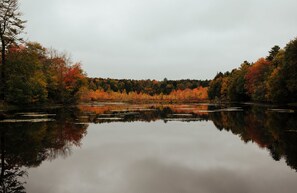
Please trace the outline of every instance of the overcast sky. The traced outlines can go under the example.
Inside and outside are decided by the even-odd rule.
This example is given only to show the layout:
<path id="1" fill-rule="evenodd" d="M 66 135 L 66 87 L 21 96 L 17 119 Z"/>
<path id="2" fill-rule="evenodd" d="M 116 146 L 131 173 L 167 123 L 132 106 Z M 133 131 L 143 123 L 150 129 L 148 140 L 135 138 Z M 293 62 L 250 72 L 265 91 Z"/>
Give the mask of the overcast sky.
<path id="1" fill-rule="evenodd" d="M 212 79 L 218 71 L 228 71 L 239 66 L 245 60 L 252 62 L 263 56 L 266 56 L 271 47 L 277 45 L 284 47 L 286 43 L 297 36 L 297 0 L 291 0 L 160 0 L 20 0 L 20 8 L 23 13 L 23 18 L 27 20 L 26 29 L 26 38 L 31 41 L 36 41 L 47 47 L 52 47 L 60 51 L 68 51 L 74 61 L 81 61 L 84 69 L 90 77 L 99 77 L 145 79 L 183 79 L 187 78 L 196 79 Z"/>

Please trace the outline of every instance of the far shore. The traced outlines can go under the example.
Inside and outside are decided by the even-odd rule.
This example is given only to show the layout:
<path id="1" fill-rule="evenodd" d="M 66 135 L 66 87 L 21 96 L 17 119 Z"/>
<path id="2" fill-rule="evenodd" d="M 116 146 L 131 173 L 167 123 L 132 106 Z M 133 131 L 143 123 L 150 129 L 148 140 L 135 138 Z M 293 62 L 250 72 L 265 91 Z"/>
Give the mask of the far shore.
<path id="1" fill-rule="evenodd" d="M 271 103 L 249 102 L 238 102 L 224 101 L 202 100 L 98 100 L 96 101 L 82 101 L 76 104 L 53 104 L 49 103 L 41 104 L 30 104 L 18 105 L 5 103 L 1 101 L 0 102 L 0 120 L 1 118 L 1 112 L 6 111 L 20 110 L 33 109 L 54 109 L 66 107 L 67 108 L 75 107 L 81 105 L 106 105 L 111 104 L 109 105 L 134 104 L 165 104 L 163 105 L 170 104 L 206 104 L 225 105 L 240 104 L 245 105 L 266 106 L 281 106 L 286 107 L 284 106 L 293 107 L 297 107 L 297 103 L 291 103 L 283 104 Z"/>

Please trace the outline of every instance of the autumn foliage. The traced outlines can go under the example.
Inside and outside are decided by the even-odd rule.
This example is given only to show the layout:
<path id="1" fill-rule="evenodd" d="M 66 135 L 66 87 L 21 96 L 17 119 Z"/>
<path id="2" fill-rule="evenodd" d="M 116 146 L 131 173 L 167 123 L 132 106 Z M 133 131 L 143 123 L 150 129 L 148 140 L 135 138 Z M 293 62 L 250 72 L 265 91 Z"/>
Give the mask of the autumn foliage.
<path id="1" fill-rule="evenodd" d="M 83 101 L 102 101 L 106 100 L 123 101 L 167 101 L 171 102 L 186 101 L 204 101 L 208 99 L 207 88 L 209 81 L 193 80 L 188 79 L 184 80 L 170 80 L 164 79 L 163 81 L 151 80 L 133 80 L 125 79 L 119 80 L 113 79 L 91 78 L 87 78 L 81 67 L 81 63 L 72 63 L 66 54 L 61 54 L 54 50 L 45 48 L 37 43 L 27 43 L 23 45 L 16 45 L 10 46 L 7 55 L 7 62 L 8 66 L 6 70 L 7 77 L 6 82 L 7 92 L 5 92 L 5 100 L 10 103 L 19 104 L 41 104 L 48 103 L 71 104 Z"/>
<path id="2" fill-rule="evenodd" d="M 261 58 L 256 62 L 249 68 L 247 73 L 245 76 L 246 83 L 245 86 L 247 90 L 248 95 L 251 96 L 252 99 L 256 101 L 265 101 L 266 87 L 265 81 L 270 74 L 271 72 L 271 62 L 263 58 Z"/>
<path id="3" fill-rule="evenodd" d="M 241 68 L 234 69 L 230 72 L 222 73 L 218 73 L 214 79 L 210 83 L 208 91 L 209 99 L 223 101 L 245 101 L 268 102 L 279 103 L 296 102 L 297 94 L 297 45 L 297 38 L 289 42 L 283 50 L 279 46 L 275 46 L 269 51 L 269 55 L 265 58 L 260 58 L 254 63 L 245 62 L 239 67 Z"/>
<path id="4" fill-rule="evenodd" d="M 10 103 L 17 104 L 33 104 L 56 103 L 60 103 L 64 104 L 71 103 L 76 103 L 79 101 L 82 88 L 86 85 L 86 77 L 81 67 L 80 63 L 76 63 L 72 64 L 65 54 L 58 53 L 57 51 L 47 49 L 36 43 L 27 43 L 23 45 L 13 45 L 8 50 L 7 57 L 6 80 L 5 78 L 6 85 L 5 100 Z"/>
<path id="5" fill-rule="evenodd" d="M 167 95 L 161 94 L 151 95 L 143 93 L 131 92 L 128 93 L 124 92 L 119 92 L 109 91 L 107 92 L 103 90 L 94 90 L 96 91 L 90 90 L 88 91 L 83 94 L 81 99 L 84 101 L 102 101 L 106 100 L 125 101 L 145 101 L 143 100 L 152 101 L 170 101 L 174 102 L 181 101 L 205 101 L 207 98 L 207 88 L 203 87 L 199 87 L 194 89 L 176 90 L 172 91 L 171 93 Z"/>

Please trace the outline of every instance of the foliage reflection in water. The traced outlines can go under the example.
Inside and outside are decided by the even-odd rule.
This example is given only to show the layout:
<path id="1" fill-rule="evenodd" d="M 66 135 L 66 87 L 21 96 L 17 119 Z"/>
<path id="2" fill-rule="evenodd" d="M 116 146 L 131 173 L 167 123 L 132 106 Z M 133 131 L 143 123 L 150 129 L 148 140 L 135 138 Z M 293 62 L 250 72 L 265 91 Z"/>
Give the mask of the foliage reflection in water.
<path id="1" fill-rule="evenodd" d="M 219 130 L 223 130 L 230 131 L 246 143 L 251 141 L 257 144 L 261 148 L 265 148 L 269 151 L 272 158 L 277 161 L 283 158 L 292 169 L 297 170 L 297 116 L 294 109 L 283 109 L 267 106 L 244 105 L 238 106 L 221 106 L 205 104 L 179 105 L 162 105 L 156 104 L 136 105 L 117 103 L 106 104 L 81 105 L 77 108 L 68 109 L 48 110 L 28 112 L 4 112 L 0 121 L 1 146 L 1 192 L 26 192 L 24 187 L 28 174 L 27 169 L 39 167 L 44 160 L 53 160 L 59 157 L 65 158 L 70 155 L 72 147 L 81 146 L 81 141 L 87 133 L 88 124 L 93 123 L 97 124 L 115 122 L 126 122 L 143 121 L 148 122 L 162 120 L 165 122 L 172 121 L 184 122 L 205 121 L 212 121 Z"/>
<path id="2" fill-rule="evenodd" d="M 1 187 L 0 192 L 25 192 L 24 186 L 26 177 L 27 175 L 26 168 L 38 167 L 44 160 L 53 160 L 59 156 L 66 157 L 70 155 L 72 146 L 81 146 L 80 140 L 86 135 L 87 125 L 81 124 L 75 124 L 74 119 L 75 115 L 66 110 L 61 110 L 55 115 L 51 114 L 45 116 L 55 116 L 56 120 L 50 121 L 53 119 L 39 119 L 43 114 L 38 112 L 30 113 L 13 113 L 6 115 L 13 118 L 7 119 L 11 121 L 3 121 L 0 126 L 1 144 L 0 142 L 1 152 Z M 31 119 L 40 121 L 26 121 Z M 14 123 L 13 120 L 17 120 Z"/>

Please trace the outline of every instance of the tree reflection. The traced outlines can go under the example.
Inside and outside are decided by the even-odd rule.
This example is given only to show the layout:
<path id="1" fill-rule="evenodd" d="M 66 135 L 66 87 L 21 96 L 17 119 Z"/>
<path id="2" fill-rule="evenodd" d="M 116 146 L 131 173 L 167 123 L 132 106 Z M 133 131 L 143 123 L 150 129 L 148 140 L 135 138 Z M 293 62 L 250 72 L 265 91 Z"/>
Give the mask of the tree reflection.
<path id="1" fill-rule="evenodd" d="M 4 158 L 6 158 L 5 139 L 5 135 L 4 131 L 1 131 L 0 145 L 1 151 L 1 165 L 0 184 L 0 191 L 4 193 L 21 193 L 25 192 L 24 183 L 18 179 L 21 178 L 27 173 L 25 171 L 21 169 L 18 165 L 9 164 L 9 162 Z"/>
<path id="2" fill-rule="evenodd" d="M 169 105 L 144 105 L 140 106 L 124 105 L 116 105 L 82 106 L 80 107 L 83 117 L 83 121 L 97 123 L 117 122 L 149 121 L 164 120 L 165 124 L 168 120 L 181 121 L 206 121 L 211 120 L 218 129 L 229 131 L 238 136 L 246 143 L 251 142 L 257 143 L 259 147 L 268 149 L 273 159 L 278 161 L 284 158 L 289 166 L 293 168 L 297 171 L 297 113 L 291 113 L 272 111 L 269 106 L 246 105 L 242 107 L 243 109 L 233 111 L 228 105 L 221 106 L 213 105 L 182 105 L 177 104 L 173 105 L 167 104 Z"/>
<path id="3" fill-rule="evenodd" d="M 249 106 L 244 111 L 240 112 L 224 112 L 210 113 L 209 116 L 219 130 L 225 130 L 230 131 L 234 134 L 239 136 L 244 142 L 253 142 L 257 144 L 260 148 L 264 148 L 268 149 L 271 155 L 274 160 L 279 161 L 282 157 L 286 160 L 288 166 L 289 166 L 297 171 L 297 117 L 296 113 L 284 113 L 276 112 L 272 111 L 265 107 Z"/>
<path id="4" fill-rule="evenodd" d="M 297 113 L 292 113 L 272 111 L 269 106 L 246 105 L 242 106 L 242 109 L 233 111 L 228 105 L 220 106 L 214 105 L 210 106 L 206 105 L 169 105 L 171 104 L 165 105 L 144 105 L 140 106 L 127 105 L 123 105 L 82 106 L 80 107 L 84 121 L 96 123 L 119 122 L 145 121 L 147 122 L 159 120 L 164 120 L 165 124 L 168 120 L 183 121 L 206 121 L 211 120 L 218 129 L 229 131 L 238 136 L 246 143 L 251 142 L 257 143 L 259 147 L 268 149 L 273 159 L 278 161 L 284 158 L 289 166 L 293 168 L 297 171 Z"/>
<path id="5" fill-rule="evenodd" d="M 24 186 L 26 174 L 26 168 L 35 167 L 39 166 L 43 161 L 56 159 L 58 157 L 66 157 L 70 155 L 72 147 L 81 145 L 81 139 L 85 136 L 88 125 L 86 124 L 75 124 L 74 118 L 64 113 L 65 115 L 57 114 L 56 121 L 52 122 L 26 123 L 1 123 L 0 128 L 1 141 L 0 145 L 1 151 L 0 153 L 1 157 L 1 161 L 0 192 L 10 193 L 17 192 L 25 192 Z"/>
<path id="6" fill-rule="evenodd" d="M 26 168 L 37 167 L 45 160 L 53 160 L 59 157 L 66 157 L 71 155 L 72 147 L 81 145 L 81 139 L 86 135 L 87 131 L 88 123 L 97 123 L 95 124 L 107 123 L 116 121 L 121 122 L 143 121 L 148 122 L 162 120 L 166 123 L 168 121 L 206 121 L 211 120 L 218 129 L 229 131 L 238 136 L 246 143 L 253 142 L 257 144 L 261 148 L 268 149 L 273 159 L 277 161 L 282 159 L 286 160 L 287 165 L 291 167 L 297 171 L 297 113 L 282 113 L 271 111 L 268 107 L 252 106 L 243 106 L 243 110 L 233 111 L 223 110 L 227 107 L 200 105 L 168 105 L 113 105 L 91 106 L 81 106 L 80 109 L 61 109 L 55 110 L 55 121 L 50 122 L 0 123 L 0 153 L 1 157 L 0 192 L 25 192 L 24 186 L 26 175 Z"/>
<path id="7" fill-rule="evenodd" d="M 167 105 L 159 104 L 135 105 L 104 105 L 100 106 L 80 105 L 81 114 L 78 118 L 78 121 L 83 122 L 101 123 L 118 122 L 132 122 L 137 121 L 150 122 L 160 120 L 164 120 L 165 123 L 169 120 L 189 121 L 208 121 L 208 115 L 203 111 L 207 111 L 207 105 L 197 106 L 193 108 L 189 105 L 175 105 L 165 104 Z"/>

